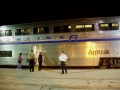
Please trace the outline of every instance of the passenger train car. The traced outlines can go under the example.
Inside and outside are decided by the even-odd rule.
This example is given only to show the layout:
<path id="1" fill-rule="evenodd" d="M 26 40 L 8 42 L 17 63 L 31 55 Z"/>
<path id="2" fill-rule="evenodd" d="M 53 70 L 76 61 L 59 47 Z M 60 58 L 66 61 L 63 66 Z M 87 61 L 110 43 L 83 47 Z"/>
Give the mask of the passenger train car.
<path id="1" fill-rule="evenodd" d="M 65 51 L 65 53 L 69 58 L 67 61 L 67 66 L 70 67 L 98 67 L 102 68 L 102 67 L 106 68 L 111 67 L 120 67 L 120 28 L 119 30 L 120 22 L 120 16 L 116 17 L 107 17 L 87 18 L 71 19 L 63 20 L 47 21 L 39 22 L 27 23 L 10 25 L 6 25 L 0 26 L 0 66 L 7 66 L 11 65 L 12 66 L 16 66 L 17 64 L 17 58 L 20 52 L 22 55 L 23 59 L 22 66 L 28 66 L 29 63 L 27 61 L 28 54 L 31 50 L 31 49 L 36 53 L 42 52 L 44 56 L 45 60 L 44 61 L 44 66 L 47 67 L 59 67 L 59 60 L 58 58 L 61 52 L 61 51 Z"/>

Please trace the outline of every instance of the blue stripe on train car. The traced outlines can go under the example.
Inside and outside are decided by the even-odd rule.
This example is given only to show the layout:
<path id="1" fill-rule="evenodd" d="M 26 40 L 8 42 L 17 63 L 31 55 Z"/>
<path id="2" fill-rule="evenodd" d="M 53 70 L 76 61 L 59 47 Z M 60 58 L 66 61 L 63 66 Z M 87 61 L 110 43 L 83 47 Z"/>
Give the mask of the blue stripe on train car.
<path id="1" fill-rule="evenodd" d="M 120 40 L 120 38 L 85 38 L 87 39 L 83 39 L 71 40 L 65 40 L 67 39 L 63 40 L 45 40 L 31 41 L 16 41 L 18 42 L 13 41 L 9 42 L 11 41 L 7 42 L 0 42 L 0 45 L 6 45 L 10 44 L 8 45 L 13 44 L 31 44 L 44 43 L 55 43 L 68 42 L 81 42 L 94 41 L 113 41 Z"/>

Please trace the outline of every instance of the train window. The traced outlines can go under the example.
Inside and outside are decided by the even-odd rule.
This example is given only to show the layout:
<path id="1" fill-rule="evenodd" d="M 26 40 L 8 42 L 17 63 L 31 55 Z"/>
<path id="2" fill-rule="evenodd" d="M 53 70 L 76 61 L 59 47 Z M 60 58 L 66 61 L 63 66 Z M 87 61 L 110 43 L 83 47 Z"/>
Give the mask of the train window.
<path id="1" fill-rule="evenodd" d="M 107 23 L 100 23 L 99 25 L 99 29 L 102 30 L 109 30 L 109 24 Z"/>
<path id="2" fill-rule="evenodd" d="M 16 29 L 15 34 L 16 35 L 29 35 L 30 33 L 30 29 L 28 28 L 24 29 Z"/>
<path id="3" fill-rule="evenodd" d="M 76 32 L 83 32 L 84 30 L 84 25 L 76 25 Z"/>
<path id="4" fill-rule="evenodd" d="M 85 25 L 85 31 L 94 31 L 94 24 L 88 24 L 90 25 Z"/>
<path id="5" fill-rule="evenodd" d="M 12 51 L 0 51 L 0 57 L 12 57 Z"/>
<path id="6" fill-rule="evenodd" d="M 62 33 L 67 32 L 71 32 L 71 26 L 67 25 L 63 25 L 65 26 L 55 26 L 54 29 L 54 33 Z"/>
<path id="7" fill-rule="evenodd" d="M 5 32 L 5 36 L 12 36 L 12 30 L 6 30 Z"/>
<path id="8" fill-rule="evenodd" d="M 44 34 L 50 33 L 49 32 L 49 27 L 44 27 Z"/>
<path id="9" fill-rule="evenodd" d="M 0 31 L 0 36 L 5 36 L 5 31 Z"/>
<path id="10" fill-rule="evenodd" d="M 71 26 L 65 25 L 64 27 L 63 25 L 64 32 L 71 32 Z"/>
<path id="11" fill-rule="evenodd" d="M 117 23 L 110 23 L 109 25 L 109 29 L 112 30 L 118 30 L 119 28 L 119 24 Z"/>
<path id="12" fill-rule="evenodd" d="M 37 28 L 33 28 L 33 34 L 45 34 L 49 33 L 49 27 L 41 27 Z"/>
<path id="13" fill-rule="evenodd" d="M 60 26 L 55 26 L 54 29 L 54 33 L 60 33 Z"/>
<path id="14" fill-rule="evenodd" d="M 69 31 L 71 31 L 71 26 L 68 26 Z"/>
<path id="15" fill-rule="evenodd" d="M 76 25 L 76 32 L 80 32 L 89 31 L 93 31 L 94 29 L 94 24 L 88 24 L 84 25 Z"/>
<path id="16" fill-rule="evenodd" d="M 29 35 L 30 33 L 30 29 L 28 28 L 21 30 L 22 34 L 25 35 Z"/>
<path id="17" fill-rule="evenodd" d="M 99 24 L 99 29 L 102 30 L 118 30 L 119 28 L 119 24 L 115 22 L 113 23 L 103 23 Z"/>
<path id="18" fill-rule="evenodd" d="M 15 35 L 21 35 L 21 29 L 16 29 L 15 31 Z"/>

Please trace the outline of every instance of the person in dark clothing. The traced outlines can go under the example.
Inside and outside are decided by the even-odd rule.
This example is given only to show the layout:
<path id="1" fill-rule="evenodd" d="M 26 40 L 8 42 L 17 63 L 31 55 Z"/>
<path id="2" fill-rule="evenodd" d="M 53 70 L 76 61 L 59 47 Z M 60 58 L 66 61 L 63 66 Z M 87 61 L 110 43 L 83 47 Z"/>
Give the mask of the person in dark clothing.
<path id="1" fill-rule="evenodd" d="M 42 69 L 42 65 L 43 57 L 41 51 L 38 57 L 39 68 L 38 71 Z"/>

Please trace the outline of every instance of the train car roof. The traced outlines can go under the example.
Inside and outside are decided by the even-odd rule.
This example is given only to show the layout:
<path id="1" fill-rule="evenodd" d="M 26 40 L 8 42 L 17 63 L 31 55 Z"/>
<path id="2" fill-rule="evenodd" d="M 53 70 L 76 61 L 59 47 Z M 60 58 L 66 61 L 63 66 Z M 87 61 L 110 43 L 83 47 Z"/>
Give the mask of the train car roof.
<path id="1" fill-rule="evenodd" d="M 57 20 L 44 21 L 36 22 L 25 23 L 15 24 L 5 25 L 1 25 L 0 27 L 7 26 L 7 27 L 14 26 L 20 26 L 25 25 L 38 24 L 47 23 L 48 24 L 49 23 L 62 22 L 77 21 L 82 20 L 97 20 L 110 19 L 118 19 L 119 21 L 120 17 L 120 16 L 113 16 L 111 17 L 101 17 L 87 18 L 81 18 L 71 19 Z"/>

